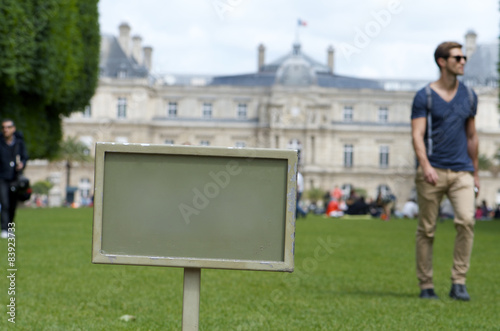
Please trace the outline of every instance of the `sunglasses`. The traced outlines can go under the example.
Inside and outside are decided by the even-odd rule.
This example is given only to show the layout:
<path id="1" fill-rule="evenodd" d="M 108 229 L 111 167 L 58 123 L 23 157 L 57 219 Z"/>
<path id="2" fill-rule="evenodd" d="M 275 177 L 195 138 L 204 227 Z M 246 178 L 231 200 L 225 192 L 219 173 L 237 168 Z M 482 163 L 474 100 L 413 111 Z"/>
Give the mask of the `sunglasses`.
<path id="1" fill-rule="evenodd" d="M 11 125 L 6 125 L 8 126 L 2 126 L 2 129 L 12 128 L 15 126 Z"/>
<path id="2" fill-rule="evenodd" d="M 450 56 L 452 55 L 446 57 L 448 58 L 452 57 L 453 58 L 458 62 L 459 62 L 463 59 L 465 61 L 467 61 L 467 57 L 465 56 L 456 55 L 458 56 Z"/>

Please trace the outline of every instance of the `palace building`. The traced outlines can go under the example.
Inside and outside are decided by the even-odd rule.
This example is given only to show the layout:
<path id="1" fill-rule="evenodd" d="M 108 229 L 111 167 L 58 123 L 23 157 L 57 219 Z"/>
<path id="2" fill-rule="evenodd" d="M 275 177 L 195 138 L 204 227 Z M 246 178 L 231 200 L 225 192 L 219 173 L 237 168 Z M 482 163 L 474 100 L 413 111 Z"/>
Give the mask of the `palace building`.
<path id="1" fill-rule="evenodd" d="M 300 170 L 304 177 L 306 191 L 315 188 L 329 192 L 336 184 L 347 192 L 352 188 L 364 189 L 368 197 L 375 198 L 378 192 L 392 192 L 398 199 L 398 204 L 402 205 L 414 190 L 415 159 L 411 141 L 410 126 L 411 105 L 416 91 L 425 85 L 427 81 L 403 80 L 377 80 L 343 76 L 335 73 L 335 56 L 333 47 L 325 47 L 325 64 L 310 57 L 298 42 L 293 44 L 289 52 L 277 59 L 267 63 L 264 44 L 257 47 L 255 72 L 226 76 L 152 74 L 152 47 L 142 47 L 140 36 L 130 37 L 130 27 L 125 23 L 119 26 L 119 36 L 103 35 L 101 42 L 100 75 L 98 87 L 89 107 L 83 113 L 75 113 L 63 121 L 64 135 L 75 137 L 87 145 L 93 155 L 95 142 L 174 144 L 185 144 L 209 146 L 296 149 L 300 151 Z M 493 160 L 500 146 L 500 117 L 498 111 L 498 93 L 496 63 L 498 59 L 498 45 L 476 45 L 474 32 L 466 34 L 465 48 L 469 59 L 463 81 L 474 88 L 479 97 L 479 107 L 476 121 L 480 139 L 480 152 Z M 35 160 L 29 163 L 26 172 L 33 182 L 49 178 L 55 184 L 49 199 L 51 205 L 60 204 L 64 199 L 66 187 L 64 164 Z M 72 168 L 70 186 L 74 188 L 77 202 L 85 204 L 93 191 L 93 164 L 75 164 Z M 486 199 L 490 205 L 500 202 L 500 181 L 492 171 L 482 171 L 482 187 L 480 199 Z"/>

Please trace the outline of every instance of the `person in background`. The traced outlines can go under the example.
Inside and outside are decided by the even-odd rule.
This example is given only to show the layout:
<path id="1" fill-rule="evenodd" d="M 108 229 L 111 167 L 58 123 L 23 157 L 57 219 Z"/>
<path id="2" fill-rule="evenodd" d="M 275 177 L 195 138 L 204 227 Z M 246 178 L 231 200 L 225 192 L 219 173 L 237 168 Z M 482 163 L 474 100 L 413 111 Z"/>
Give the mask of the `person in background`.
<path id="1" fill-rule="evenodd" d="M 365 200 L 364 196 L 360 196 L 359 198 L 350 205 L 348 207 L 346 214 L 353 215 L 365 215 L 369 213 L 369 206 L 365 201 Z"/>
<path id="2" fill-rule="evenodd" d="M 331 191 L 330 196 L 334 198 L 338 201 L 342 198 L 343 194 L 342 190 L 340 189 L 338 185 L 335 185 L 334 189 Z"/>
<path id="3" fill-rule="evenodd" d="M 415 218 L 418 216 L 419 208 L 418 210 L 418 205 L 415 201 L 414 199 L 409 199 L 404 205 L 402 210 L 402 214 L 404 218 Z"/>
<path id="4" fill-rule="evenodd" d="M 0 138 L 0 203 L 1 209 L 0 213 L 1 223 L 1 232 L 0 237 L 4 239 L 8 238 L 9 234 L 8 230 L 10 225 L 9 224 L 14 222 L 15 213 L 17 205 L 17 198 L 15 193 L 11 189 L 12 184 L 25 167 L 28 157 L 25 144 L 22 135 L 17 132 L 13 120 L 9 119 L 2 119 L 2 134 Z"/>
<path id="5" fill-rule="evenodd" d="M 297 218 L 301 217 L 299 216 L 306 217 L 307 213 L 304 211 L 300 205 L 301 198 L 304 190 L 304 180 L 302 174 L 299 172 L 297 172 L 297 190 L 296 209 L 296 218 Z"/>
<path id="6" fill-rule="evenodd" d="M 331 198 L 331 199 L 327 206 L 326 213 L 327 216 L 336 218 L 341 217 L 344 215 L 344 211 L 341 210 L 339 203 L 335 198 Z"/>
<path id="7" fill-rule="evenodd" d="M 491 220 L 492 216 L 492 209 L 487 205 L 486 200 L 482 200 L 481 209 L 481 213 L 482 215 L 481 220 Z"/>

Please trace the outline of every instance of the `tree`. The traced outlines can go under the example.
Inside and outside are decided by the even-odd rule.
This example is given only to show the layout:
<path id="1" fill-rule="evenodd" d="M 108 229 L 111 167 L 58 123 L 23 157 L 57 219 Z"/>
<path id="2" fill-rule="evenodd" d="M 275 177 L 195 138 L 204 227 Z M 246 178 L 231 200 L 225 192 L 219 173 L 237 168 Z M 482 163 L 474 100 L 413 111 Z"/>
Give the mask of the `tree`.
<path id="1" fill-rule="evenodd" d="M 317 188 L 313 188 L 309 190 L 308 190 L 305 195 L 306 195 L 307 199 L 311 201 L 312 203 L 316 203 L 317 201 L 322 200 L 325 195 L 325 191 L 322 190 Z"/>
<path id="2" fill-rule="evenodd" d="M 87 146 L 75 137 L 68 137 L 60 143 L 59 150 L 58 154 L 55 157 L 56 160 L 61 160 L 65 161 L 66 165 L 66 188 L 70 187 L 71 167 L 72 169 L 73 162 L 90 162 L 93 158 L 89 155 L 89 151 Z"/>
<path id="3" fill-rule="evenodd" d="M 500 171 L 500 167 L 498 163 L 498 162 L 500 155 L 498 149 L 496 153 L 492 158 L 488 158 L 485 154 L 480 154 L 478 158 L 479 164 L 479 169 L 481 170 L 485 170 L 490 171 L 490 172 L 494 177 L 498 177 L 497 176 Z"/>
<path id="4" fill-rule="evenodd" d="M 97 85 L 100 37 L 98 19 L 97 0 L 1 0 L 0 9 L 0 116 L 11 118 L 15 121 L 17 128 L 24 133 L 30 158 L 54 158 L 58 149 L 58 144 L 62 137 L 61 117 L 70 115 L 74 111 L 82 110 L 88 105 Z"/>
<path id="5" fill-rule="evenodd" d="M 478 161 L 479 169 L 482 170 L 490 170 L 491 166 L 492 168 L 493 163 L 486 155 L 482 154 L 481 153 L 478 157 Z"/>
<path id="6" fill-rule="evenodd" d="M 42 195 L 47 195 L 52 187 L 53 187 L 53 185 L 50 181 L 46 180 L 42 180 L 44 181 L 38 181 L 34 183 L 31 187 L 32 187 L 32 193 Z"/>

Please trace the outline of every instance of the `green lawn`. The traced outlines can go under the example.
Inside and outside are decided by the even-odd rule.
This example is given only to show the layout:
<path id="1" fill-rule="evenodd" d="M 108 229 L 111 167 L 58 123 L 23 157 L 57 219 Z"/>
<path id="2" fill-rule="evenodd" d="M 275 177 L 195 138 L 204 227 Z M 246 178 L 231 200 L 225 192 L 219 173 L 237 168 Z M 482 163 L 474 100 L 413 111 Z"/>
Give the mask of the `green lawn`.
<path id="1" fill-rule="evenodd" d="M 200 330 L 500 330 L 500 221 L 477 222 L 472 264 L 468 279 L 468 289 L 472 298 L 471 302 L 457 302 L 448 298 L 454 229 L 452 221 L 439 224 L 436 236 L 434 258 L 436 291 L 442 299 L 433 301 L 418 299 L 418 289 L 414 269 L 414 248 L 415 220 L 394 220 L 326 219 L 316 216 L 308 216 L 307 220 L 301 219 L 296 223 L 295 273 L 218 270 L 202 270 L 200 314 Z M 182 268 L 144 267 L 91 264 L 92 209 L 19 209 L 16 226 L 16 330 L 181 330 L 183 273 Z M 7 319 L 8 289 L 7 242 L 2 240 L 0 291 L 3 308 L 0 323 L 0 330 L 14 327 Z M 126 322 L 119 319 L 126 314 L 137 316 L 134 321 Z"/>

